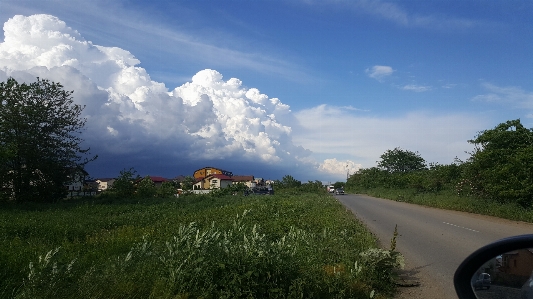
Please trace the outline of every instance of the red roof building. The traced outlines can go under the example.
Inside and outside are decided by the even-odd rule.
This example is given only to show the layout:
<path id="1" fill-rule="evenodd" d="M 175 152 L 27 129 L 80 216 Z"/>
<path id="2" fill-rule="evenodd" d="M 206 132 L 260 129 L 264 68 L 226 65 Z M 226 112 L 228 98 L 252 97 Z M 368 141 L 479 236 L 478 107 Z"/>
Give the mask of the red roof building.
<path id="1" fill-rule="evenodd" d="M 232 177 L 222 174 L 212 174 L 204 178 L 199 179 L 195 185 L 194 186 L 195 189 L 217 189 L 224 188 L 231 185 L 233 181 Z"/>

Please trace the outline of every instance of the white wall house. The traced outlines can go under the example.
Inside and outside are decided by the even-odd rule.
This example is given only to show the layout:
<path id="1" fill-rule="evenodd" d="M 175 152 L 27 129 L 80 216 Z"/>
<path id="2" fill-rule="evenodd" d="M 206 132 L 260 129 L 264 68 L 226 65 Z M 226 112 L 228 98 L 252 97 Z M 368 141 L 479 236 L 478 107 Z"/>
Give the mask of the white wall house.
<path id="1" fill-rule="evenodd" d="M 114 178 L 99 178 L 101 179 L 97 179 L 96 182 L 98 185 L 98 191 L 104 191 L 110 188 L 113 184 L 115 180 Z"/>
<path id="2" fill-rule="evenodd" d="M 233 181 L 231 177 L 221 174 L 212 174 L 200 180 L 196 183 L 194 185 L 194 189 L 218 189 L 225 188 L 231 185 L 232 185 Z"/>
<path id="3" fill-rule="evenodd" d="M 241 175 L 234 175 L 236 176 L 232 176 L 232 178 L 233 184 L 237 184 L 242 183 L 248 187 L 248 188 L 252 188 L 256 187 L 257 183 L 255 182 L 254 177 L 253 175 L 239 176 Z"/>

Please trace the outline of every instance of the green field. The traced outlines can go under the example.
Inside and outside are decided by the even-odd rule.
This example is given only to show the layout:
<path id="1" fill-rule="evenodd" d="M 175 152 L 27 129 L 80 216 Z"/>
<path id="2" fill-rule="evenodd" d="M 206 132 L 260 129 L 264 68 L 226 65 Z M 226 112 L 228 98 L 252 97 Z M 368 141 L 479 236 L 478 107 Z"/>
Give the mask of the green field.
<path id="1" fill-rule="evenodd" d="M 397 253 L 376 248 L 376 240 L 349 212 L 330 195 L 281 191 L 273 196 L 187 196 L 176 199 L 112 199 L 98 198 L 82 199 L 56 204 L 2 204 L 0 212 L 0 298 L 371 298 L 388 298 L 394 293 L 394 268 L 402 262 Z"/>

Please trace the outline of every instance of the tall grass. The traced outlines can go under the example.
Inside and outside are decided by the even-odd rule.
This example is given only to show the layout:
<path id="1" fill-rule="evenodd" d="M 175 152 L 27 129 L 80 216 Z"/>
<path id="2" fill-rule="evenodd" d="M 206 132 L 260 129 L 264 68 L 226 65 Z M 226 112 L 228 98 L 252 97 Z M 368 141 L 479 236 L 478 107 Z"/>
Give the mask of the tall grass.
<path id="1" fill-rule="evenodd" d="M 177 199 L 88 199 L 52 205 L 3 205 L 0 211 L 0 298 L 369 298 L 371 293 L 375 298 L 384 298 L 394 293 L 394 269 L 400 266 L 401 261 L 396 253 L 376 248 L 376 239 L 332 197 L 325 194 L 280 192 L 273 196 L 226 196 L 218 198 L 207 196 L 193 196 Z"/>
<path id="2" fill-rule="evenodd" d="M 413 189 L 400 189 L 379 187 L 381 188 L 361 189 L 356 192 L 378 197 L 385 198 L 397 201 L 405 202 L 434 207 L 444 209 L 461 211 L 498 217 L 506 219 L 528 222 L 533 222 L 533 209 L 529 209 L 517 204 L 509 203 L 502 203 L 491 200 L 470 196 L 461 196 L 451 190 L 443 190 L 439 192 L 418 192 Z"/>

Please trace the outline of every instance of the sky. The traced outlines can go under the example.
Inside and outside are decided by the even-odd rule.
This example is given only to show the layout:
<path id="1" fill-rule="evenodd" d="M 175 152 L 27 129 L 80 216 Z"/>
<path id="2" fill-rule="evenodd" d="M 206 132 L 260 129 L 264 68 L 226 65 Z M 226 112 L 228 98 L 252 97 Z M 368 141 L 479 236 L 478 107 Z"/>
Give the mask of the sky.
<path id="1" fill-rule="evenodd" d="M 74 102 L 85 106 L 83 115 L 87 120 L 83 144 L 99 157 L 85 167 L 93 178 L 117 176 L 121 170 L 133 167 L 141 176 L 153 175 L 171 178 L 192 173 L 203 166 L 217 167 L 238 174 L 277 180 L 288 174 L 303 182 L 317 180 L 328 182 L 342 181 L 359 169 L 374 167 L 384 152 L 397 147 L 417 153 L 429 163 L 450 164 L 457 158 L 465 161 L 474 147 L 467 142 L 479 133 L 508 120 L 520 119 L 527 128 L 533 127 L 533 2 L 513 0 L 417 1 L 323 0 L 298 0 L 144 1 L 0 0 L 0 7 L 0 81 L 12 77 L 21 82 L 33 82 L 38 77 L 61 83 L 68 90 L 74 91 Z"/>

